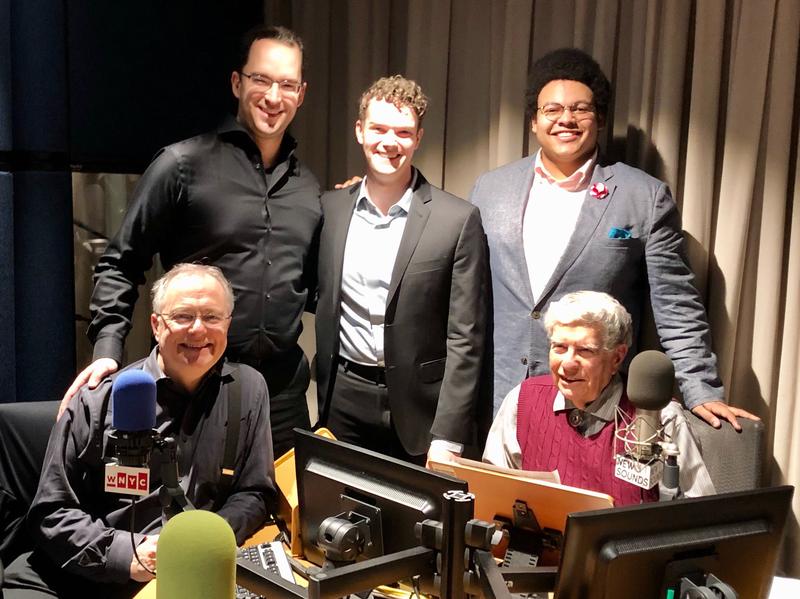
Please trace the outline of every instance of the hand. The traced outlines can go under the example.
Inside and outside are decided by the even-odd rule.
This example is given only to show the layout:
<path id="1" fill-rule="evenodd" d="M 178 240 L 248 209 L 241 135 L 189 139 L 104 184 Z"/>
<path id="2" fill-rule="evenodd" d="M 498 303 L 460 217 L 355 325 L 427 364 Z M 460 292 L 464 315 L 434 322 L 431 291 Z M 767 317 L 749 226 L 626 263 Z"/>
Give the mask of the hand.
<path id="1" fill-rule="evenodd" d="M 740 417 L 759 422 L 760 418 L 740 408 L 728 406 L 724 401 L 717 400 L 698 405 L 691 410 L 695 415 L 702 419 L 714 428 L 721 428 L 721 422 L 718 417 L 725 419 L 733 426 L 736 431 L 741 431 L 741 426 L 738 422 L 736 417 Z"/>
<path id="2" fill-rule="evenodd" d="M 432 446 L 428 452 L 426 462 L 426 468 L 430 468 L 430 462 L 435 461 L 441 463 L 446 463 L 453 462 L 459 455 L 448 450 Z"/>
<path id="3" fill-rule="evenodd" d="M 79 373 L 75 380 L 68 389 L 61 401 L 56 419 L 60 419 L 66 408 L 70 400 L 84 384 L 88 384 L 89 389 L 95 389 L 103 379 L 110 374 L 118 370 L 118 365 L 115 360 L 108 358 L 100 358 L 92 363 Z"/>
<path id="4" fill-rule="evenodd" d="M 354 176 L 342 183 L 338 183 L 334 185 L 334 189 L 342 189 L 350 186 L 361 181 L 363 177 L 359 176 Z"/>
<path id="5" fill-rule="evenodd" d="M 130 568 L 130 576 L 134 581 L 141 582 L 146 582 L 155 578 L 157 545 L 159 535 L 154 535 L 150 536 L 146 536 L 143 542 L 136 547 L 136 553 L 132 558 Z M 148 568 L 145 569 L 142 564 Z M 139 558 L 137 561 L 137 553 Z"/>

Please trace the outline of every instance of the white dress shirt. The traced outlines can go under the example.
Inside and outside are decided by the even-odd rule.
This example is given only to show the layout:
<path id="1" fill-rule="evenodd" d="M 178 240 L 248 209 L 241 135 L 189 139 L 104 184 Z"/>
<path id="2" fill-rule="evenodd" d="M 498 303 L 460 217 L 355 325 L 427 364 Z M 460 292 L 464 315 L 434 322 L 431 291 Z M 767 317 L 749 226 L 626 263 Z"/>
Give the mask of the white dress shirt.
<path id="1" fill-rule="evenodd" d="M 340 328 L 340 356 L 356 363 L 373 366 L 385 366 L 384 349 L 384 320 L 389 287 L 396 258 L 405 228 L 413 194 L 416 170 L 411 183 L 398 202 L 390 208 L 387 215 L 383 215 L 369 197 L 366 178 L 362 181 L 348 231 L 343 261 Z"/>
<path id="2" fill-rule="evenodd" d="M 523 216 L 523 245 L 534 302 L 538 300 L 558 264 L 575 229 L 577 221 L 593 172 L 597 157 L 597 152 L 573 174 L 564 180 L 556 180 L 547 170 L 541 158 L 541 149 L 536 156 L 534 166 L 535 174 Z"/>

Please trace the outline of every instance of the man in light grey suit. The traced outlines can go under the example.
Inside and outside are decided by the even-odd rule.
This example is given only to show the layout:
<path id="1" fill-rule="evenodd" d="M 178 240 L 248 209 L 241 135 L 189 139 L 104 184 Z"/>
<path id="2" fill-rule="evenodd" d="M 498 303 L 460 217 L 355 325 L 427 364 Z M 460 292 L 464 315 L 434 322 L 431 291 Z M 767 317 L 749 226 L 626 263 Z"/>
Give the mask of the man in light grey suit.
<path id="1" fill-rule="evenodd" d="M 744 410 L 727 406 L 710 343 L 710 333 L 705 311 L 684 253 L 680 217 L 666 184 L 624 163 L 605 165 L 598 156 L 598 131 L 605 123 L 612 87 L 597 63 L 585 53 L 572 48 L 553 51 L 537 61 L 533 68 L 528 93 L 531 126 L 542 149 L 534 155 L 481 175 L 469 198 L 480 209 L 489 244 L 494 306 L 494 390 L 495 411 L 508 391 L 527 377 L 548 372 L 548 343 L 542 317 L 549 304 L 567 293 L 585 289 L 609 293 L 620 301 L 633 317 L 635 345 L 646 302 L 650 302 L 661 343 L 673 363 L 686 406 L 716 428 L 724 417 L 738 430 L 737 416 L 756 418 Z"/>
<path id="2" fill-rule="evenodd" d="M 321 422 L 340 439 L 412 462 L 425 463 L 426 458 L 446 459 L 474 440 L 475 419 L 479 392 L 487 322 L 489 277 L 486 241 L 477 208 L 429 184 L 410 163 L 423 135 L 421 124 L 428 103 L 418 84 L 398 75 L 378 80 L 362 96 L 354 133 L 365 154 L 367 176 L 361 183 L 322 195 L 323 222 L 319 256 L 319 296 L 316 313 L 318 394 Z"/>

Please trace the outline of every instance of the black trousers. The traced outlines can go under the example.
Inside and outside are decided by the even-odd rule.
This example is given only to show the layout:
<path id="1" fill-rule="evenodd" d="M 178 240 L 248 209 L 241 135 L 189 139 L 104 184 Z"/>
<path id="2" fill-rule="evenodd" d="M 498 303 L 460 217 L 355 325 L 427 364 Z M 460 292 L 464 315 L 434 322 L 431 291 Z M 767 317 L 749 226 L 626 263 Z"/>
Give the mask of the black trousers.
<path id="1" fill-rule="evenodd" d="M 293 428 L 297 427 L 307 430 L 311 428 L 306 395 L 310 380 L 310 370 L 308 361 L 299 345 L 274 358 L 263 360 L 252 359 L 247 356 L 229 355 L 231 360 L 250 365 L 260 372 L 266 381 L 270 400 L 270 418 L 274 459 L 278 458 L 294 446 Z"/>
<path id="2" fill-rule="evenodd" d="M 347 370 L 340 364 L 337 370 L 328 411 L 327 426 L 338 440 L 346 442 L 419 465 L 425 465 L 427 454 L 413 456 L 406 451 L 397 435 L 391 416 L 387 386 L 367 379 Z"/>
<path id="3" fill-rule="evenodd" d="M 47 557 L 36 552 L 21 555 L 5 569 L 5 576 L 2 587 L 2 599 L 78 599 L 96 598 L 111 599 L 131 599 L 142 589 L 143 584 L 130 581 L 126 584 L 98 584 L 82 577 L 67 573 L 56 567 Z"/>

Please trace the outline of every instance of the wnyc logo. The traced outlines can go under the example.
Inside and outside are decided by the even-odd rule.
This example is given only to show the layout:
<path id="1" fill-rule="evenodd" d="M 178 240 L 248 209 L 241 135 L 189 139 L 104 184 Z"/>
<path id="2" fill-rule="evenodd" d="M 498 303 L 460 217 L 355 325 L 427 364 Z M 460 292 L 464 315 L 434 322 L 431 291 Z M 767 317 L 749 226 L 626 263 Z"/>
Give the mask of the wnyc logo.
<path id="1" fill-rule="evenodd" d="M 130 495 L 145 496 L 149 495 L 150 479 L 150 473 L 148 468 L 127 467 L 112 463 L 105 465 L 105 483 L 104 487 L 106 492 Z"/>

